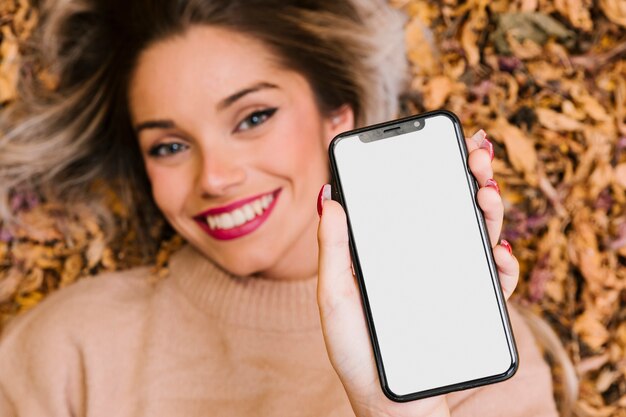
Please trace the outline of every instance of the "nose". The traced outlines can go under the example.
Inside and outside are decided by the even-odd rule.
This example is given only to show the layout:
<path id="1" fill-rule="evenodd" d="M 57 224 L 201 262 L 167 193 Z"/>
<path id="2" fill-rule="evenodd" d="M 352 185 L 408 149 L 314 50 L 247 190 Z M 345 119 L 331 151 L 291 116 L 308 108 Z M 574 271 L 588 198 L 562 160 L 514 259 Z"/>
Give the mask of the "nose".
<path id="1" fill-rule="evenodd" d="M 212 149 L 203 153 L 199 173 L 198 183 L 202 197 L 217 197 L 225 195 L 233 188 L 245 181 L 246 177 L 246 172 L 243 166 L 237 160 L 236 156 L 223 149 Z"/>

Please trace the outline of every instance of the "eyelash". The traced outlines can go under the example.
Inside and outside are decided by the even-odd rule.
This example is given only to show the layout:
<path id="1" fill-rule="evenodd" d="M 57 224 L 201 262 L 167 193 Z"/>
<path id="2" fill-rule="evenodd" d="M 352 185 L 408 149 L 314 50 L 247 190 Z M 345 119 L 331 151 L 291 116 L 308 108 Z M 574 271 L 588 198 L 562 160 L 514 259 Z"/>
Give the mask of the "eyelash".
<path id="1" fill-rule="evenodd" d="M 238 124 L 234 132 L 239 132 L 251 129 L 264 123 L 274 115 L 278 109 L 274 107 L 254 112 L 250 114 Z M 149 149 L 148 153 L 150 156 L 159 158 L 173 155 L 187 149 L 188 145 L 183 144 L 176 142 L 172 142 L 168 143 L 163 143 L 156 145 Z M 247 124 L 250 126 L 243 128 L 241 125 Z"/>
<path id="2" fill-rule="evenodd" d="M 177 153 L 187 149 L 188 147 L 187 145 L 175 142 L 168 143 L 164 143 L 154 146 L 148 150 L 149 155 L 157 158 L 169 156 Z"/>
<path id="3" fill-rule="evenodd" d="M 272 117 L 276 112 L 279 109 L 275 107 L 273 108 L 269 108 L 262 110 L 254 112 L 250 114 L 238 124 L 234 132 L 246 131 L 260 125 L 264 123 Z M 242 128 L 242 126 L 247 123 L 249 127 Z"/>

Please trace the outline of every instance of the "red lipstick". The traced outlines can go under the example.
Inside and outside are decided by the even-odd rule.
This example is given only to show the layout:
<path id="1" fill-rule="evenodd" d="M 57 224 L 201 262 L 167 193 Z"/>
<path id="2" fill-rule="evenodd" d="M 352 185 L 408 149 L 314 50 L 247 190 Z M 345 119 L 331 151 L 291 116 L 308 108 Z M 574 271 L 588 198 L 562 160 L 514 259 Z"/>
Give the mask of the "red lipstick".
<path id="1" fill-rule="evenodd" d="M 279 188 L 271 192 L 260 194 L 233 202 L 226 205 L 212 208 L 198 214 L 193 217 L 200 227 L 210 236 L 218 240 L 229 240 L 241 237 L 251 233 L 261 226 L 267 219 L 271 213 L 283 188 Z"/>

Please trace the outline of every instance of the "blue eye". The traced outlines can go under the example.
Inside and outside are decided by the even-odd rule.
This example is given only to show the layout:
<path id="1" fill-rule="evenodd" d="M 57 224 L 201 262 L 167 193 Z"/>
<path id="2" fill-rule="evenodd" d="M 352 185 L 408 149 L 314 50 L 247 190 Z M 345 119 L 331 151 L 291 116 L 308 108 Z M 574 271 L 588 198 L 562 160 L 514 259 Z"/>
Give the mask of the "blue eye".
<path id="1" fill-rule="evenodd" d="M 187 149 L 189 146 L 184 144 L 175 142 L 169 143 L 163 143 L 152 147 L 148 152 L 150 156 L 159 157 L 163 157 L 172 155 L 180 152 Z"/>
<path id="2" fill-rule="evenodd" d="M 276 108 L 270 108 L 263 110 L 254 112 L 247 116 L 244 120 L 240 122 L 235 131 L 243 131 L 248 130 L 262 124 L 272 117 L 278 109 Z"/>

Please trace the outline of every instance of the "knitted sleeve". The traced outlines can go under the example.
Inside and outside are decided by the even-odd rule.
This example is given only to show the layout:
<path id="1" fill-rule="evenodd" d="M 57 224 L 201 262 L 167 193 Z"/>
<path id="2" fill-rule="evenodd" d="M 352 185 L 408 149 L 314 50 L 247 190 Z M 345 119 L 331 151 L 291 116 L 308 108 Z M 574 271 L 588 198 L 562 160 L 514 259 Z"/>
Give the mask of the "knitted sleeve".
<path id="1" fill-rule="evenodd" d="M 36 309 L 16 318 L 4 332 L 0 342 L 0 415 L 4 417 L 39 417 L 43 416 L 66 417 L 77 417 L 83 415 L 81 404 L 82 398 L 80 356 L 70 336 L 63 331 L 63 327 L 46 325 L 50 320 L 54 321 L 55 312 L 50 310 L 48 305 L 41 305 Z"/>

